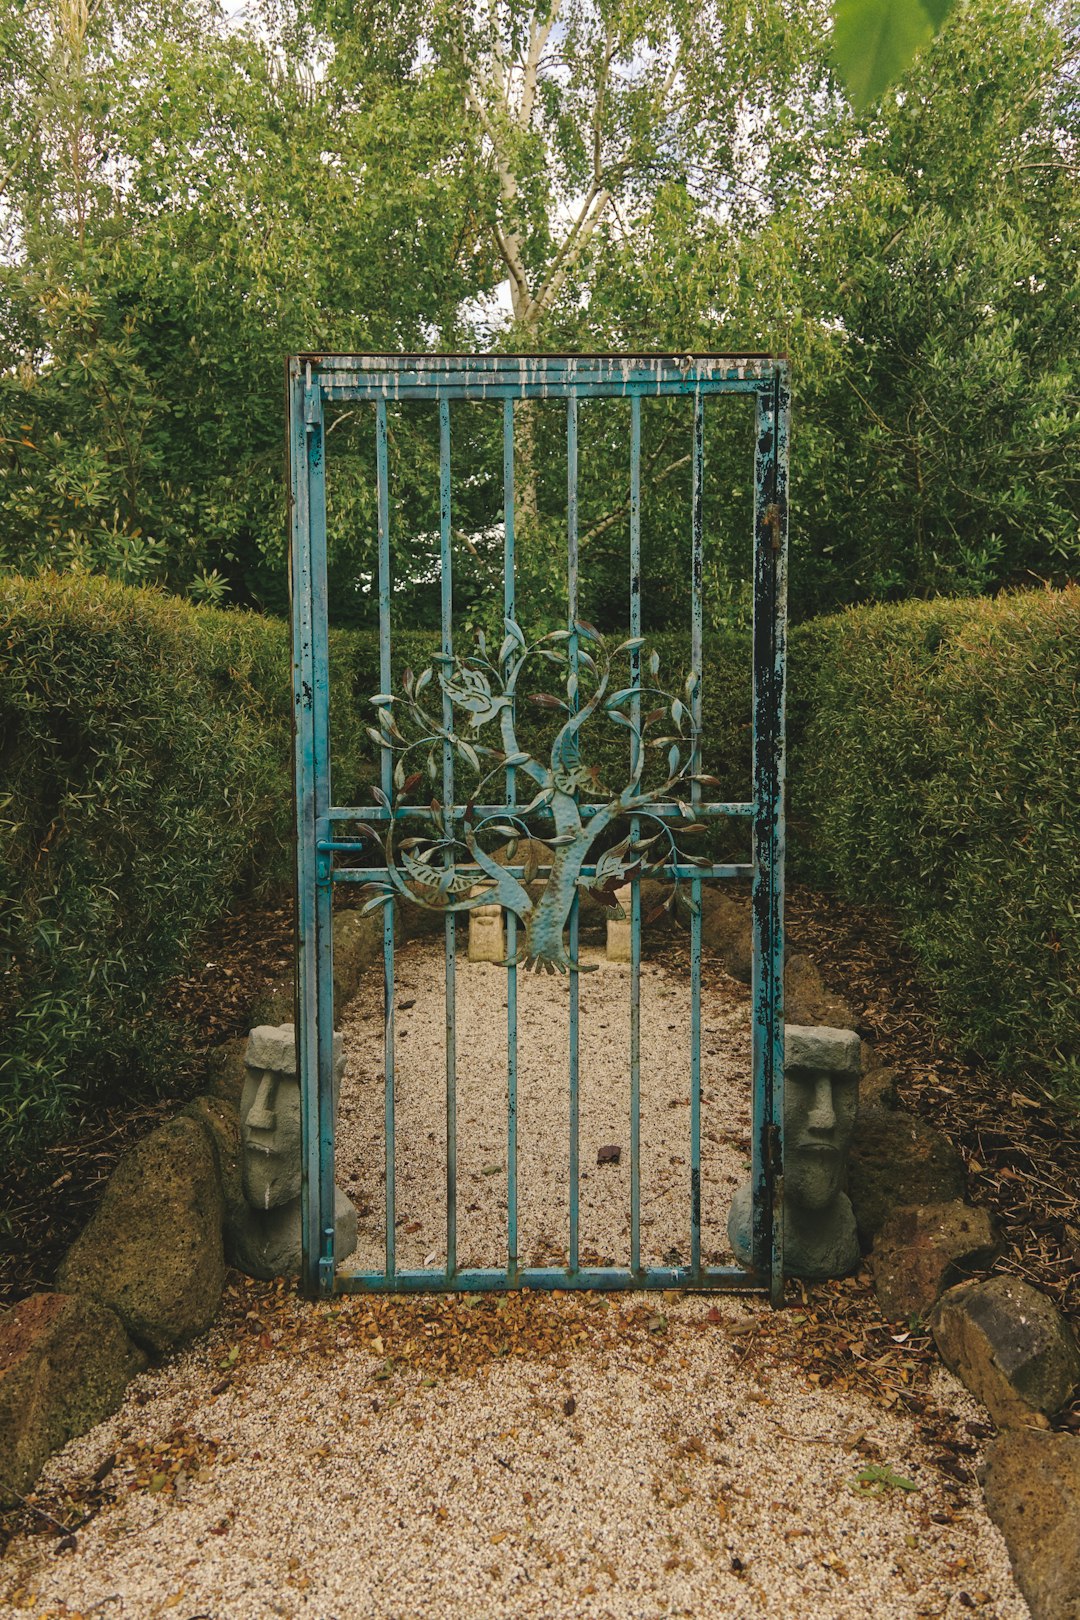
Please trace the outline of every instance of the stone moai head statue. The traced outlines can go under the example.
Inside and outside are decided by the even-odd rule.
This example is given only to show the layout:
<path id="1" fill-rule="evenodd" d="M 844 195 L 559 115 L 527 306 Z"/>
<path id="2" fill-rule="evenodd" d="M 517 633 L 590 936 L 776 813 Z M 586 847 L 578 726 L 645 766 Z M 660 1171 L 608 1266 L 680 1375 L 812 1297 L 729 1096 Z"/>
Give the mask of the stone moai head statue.
<path id="1" fill-rule="evenodd" d="M 244 1088 L 240 1097 L 241 1184 L 244 1197 L 228 1210 L 225 1229 L 225 1249 L 227 1261 L 252 1277 L 289 1277 L 299 1272 L 302 1250 L 300 1200 L 303 1157 L 300 1082 L 296 1069 L 296 1047 L 292 1024 L 261 1024 L 251 1032 L 244 1058 Z M 334 1190 L 334 1258 L 342 1261 L 356 1249 L 356 1209 L 338 1186 Z M 346 1063 L 340 1035 L 334 1035 L 334 1110 Z"/>
<path id="2" fill-rule="evenodd" d="M 258 1026 L 251 1031 L 245 1055 L 245 1076 L 240 1107 L 242 1142 L 242 1182 L 245 1199 L 252 1208 L 263 1211 L 289 1203 L 300 1195 L 302 1168 L 301 1101 L 293 1024 Z M 341 1035 L 333 1034 L 334 1101 L 336 1106 L 344 1064 Z"/>
<path id="3" fill-rule="evenodd" d="M 858 1085 L 861 1068 L 861 1041 L 855 1031 L 828 1027 L 786 1025 L 785 1029 L 784 1174 L 784 1253 L 787 1274 L 818 1279 L 846 1275 L 857 1267 L 860 1255 L 854 1212 L 844 1189 L 847 1163 L 858 1107 Z M 728 1224 L 729 1238 L 739 1264 L 751 1265 L 752 1190 L 749 1181 L 735 1192 Z"/>
<path id="4" fill-rule="evenodd" d="M 861 1043 L 855 1031 L 789 1025 L 785 1027 L 785 1199 L 810 1211 L 826 1211 L 843 1190 L 847 1155 L 852 1139 L 858 1105 L 858 1088 L 861 1065 Z"/>

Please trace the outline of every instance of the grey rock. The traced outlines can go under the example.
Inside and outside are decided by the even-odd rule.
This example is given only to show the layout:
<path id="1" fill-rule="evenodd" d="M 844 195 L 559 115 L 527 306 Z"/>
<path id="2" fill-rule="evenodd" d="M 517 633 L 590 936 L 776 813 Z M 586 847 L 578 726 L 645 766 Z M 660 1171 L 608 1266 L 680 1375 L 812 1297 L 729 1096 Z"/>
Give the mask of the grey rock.
<path id="1" fill-rule="evenodd" d="M 364 914 L 358 909 L 335 910 L 333 918 L 333 972 L 335 1009 L 339 1012 L 355 994 L 366 970 L 377 962 L 381 962 L 383 945 L 383 928 L 381 912 Z M 288 1016 L 292 1017 L 291 1007 Z"/>
<path id="2" fill-rule="evenodd" d="M 752 959 L 750 904 L 748 896 L 732 893 L 724 887 L 708 885 L 703 893 L 701 922 L 702 940 L 706 948 L 719 956 L 728 974 L 745 985 L 751 982 Z"/>
<path id="3" fill-rule="evenodd" d="M 245 1205 L 242 1212 L 230 1224 L 227 1234 L 227 1254 L 229 1263 L 251 1276 L 261 1278 L 299 1276 L 302 1260 L 301 1211 L 300 1198 L 266 1210 L 255 1210 Z M 351 1201 L 339 1188 L 335 1188 L 335 1259 L 339 1264 L 355 1251 L 357 1241 L 357 1212 Z"/>
<path id="4" fill-rule="evenodd" d="M 1004 1537 L 1017 1580 L 1035 1620 L 1080 1620 L 1080 1436 L 1048 1433 L 1020 1427 L 1000 1435 L 988 1448 L 984 1478 L 984 1491 L 988 1512 Z"/>
<path id="5" fill-rule="evenodd" d="M 818 968 L 809 955 L 801 952 L 792 952 L 785 960 L 784 1004 L 786 1017 L 793 1025 L 805 1026 L 824 1025 L 849 1029 L 856 1023 L 856 1012 L 845 999 L 828 988 Z"/>
<path id="6" fill-rule="evenodd" d="M 1016 1277 L 1000 1275 L 986 1281 L 962 1283 L 946 1291 L 935 1307 L 929 1320 L 941 1357 L 983 1404 L 999 1427 L 1030 1422 L 1034 1413 L 1050 1417 L 1066 1403 L 1080 1377 L 1080 1357 L 1072 1333 L 1053 1304 L 1037 1290 Z"/>
<path id="7" fill-rule="evenodd" d="M 747 985 L 752 981 L 752 921 L 749 895 L 724 886 L 707 886 L 702 898 L 702 939 L 706 949 L 718 956 L 731 977 Z M 828 987 L 812 957 L 789 937 L 785 954 L 785 1009 L 787 1018 L 796 1026 L 822 1025 L 849 1029 L 856 1021 L 854 1010 L 844 997 Z M 645 890 L 643 883 L 643 911 Z"/>
<path id="8" fill-rule="evenodd" d="M 913 1315 L 923 1319 L 945 1289 L 991 1264 L 998 1246 L 989 1213 L 956 1200 L 932 1205 L 900 1207 L 889 1215 L 874 1241 L 871 1264 L 876 1294 L 883 1313 L 892 1320 L 904 1321 Z"/>
<path id="9" fill-rule="evenodd" d="M 856 1269 L 861 1257 L 854 1218 L 847 1195 L 841 1192 L 837 1194 L 828 1207 L 809 1221 L 802 1210 L 785 1207 L 784 1232 L 784 1267 L 786 1275 L 815 1280 L 848 1275 Z M 737 1190 L 733 1197 L 727 1225 L 729 1240 L 738 1264 L 751 1267 L 751 1235 L 752 1189 L 748 1181 Z"/>
<path id="10" fill-rule="evenodd" d="M 843 1028 L 804 1026 L 785 1024 L 785 1072 L 795 1069 L 826 1071 L 837 1074 L 859 1075 L 861 1071 L 861 1040 L 854 1030 Z"/>
<path id="11" fill-rule="evenodd" d="M 118 1408 L 128 1381 L 147 1364 L 145 1356 L 131 1343 L 116 1314 L 92 1300 L 60 1293 L 38 1293 L 0 1315 L 0 1503 L 8 1504 L 29 1489 L 47 1458 L 74 1437 L 85 1432 Z"/>
<path id="12" fill-rule="evenodd" d="M 966 1175 L 962 1159 L 946 1136 L 905 1110 L 884 1106 L 880 1102 L 861 1106 L 848 1159 L 848 1188 L 864 1253 L 868 1251 L 892 1210 L 902 1205 L 941 1203 L 964 1198 Z"/>
<path id="13" fill-rule="evenodd" d="M 83 1294 L 116 1312 L 130 1337 L 157 1354 L 171 1350 L 208 1328 L 216 1315 L 224 1279 L 223 1197 L 214 1153 L 204 1127 L 193 1118 L 180 1116 L 153 1130 L 123 1156 L 108 1183 L 97 1212 L 69 1250 L 57 1277 L 63 1292 Z"/>

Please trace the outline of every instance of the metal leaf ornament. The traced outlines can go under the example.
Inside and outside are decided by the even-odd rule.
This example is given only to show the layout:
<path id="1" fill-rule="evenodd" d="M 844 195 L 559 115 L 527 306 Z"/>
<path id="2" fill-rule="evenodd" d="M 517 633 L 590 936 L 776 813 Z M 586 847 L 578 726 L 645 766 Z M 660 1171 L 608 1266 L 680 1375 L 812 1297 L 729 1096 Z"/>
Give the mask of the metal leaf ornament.
<path id="1" fill-rule="evenodd" d="M 583 624 L 528 642 L 517 623 L 508 619 L 497 665 L 480 637 L 472 655 L 439 655 L 437 682 L 433 668 L 404 678 L 402 692 L 376 694 L 379 728 L 369 728 L 374 741 L 394 754 L 394 812 L 382 842 L 387 879 L 370 886 L 367 910 L 397 899 L 441 912 L 464 912 L 495 903 L 513 912 L 522 926 L 515 964 L 563 973 L 583 970 L 567 951 L 566 930 L 576 893 L 587 890 L 613 916 L 625 915 L 615 893 L 628 879 L 679 864 L 703 864 L 700 857 L 679 851 L 674 833 L 701 832 L 684 800 L 690 797 L 699 743 L 691 710 L 677 697 L 653 684 L 660 664 L 655 652 L 647 661 L 650 685 L 635 679 L 609 694 L 613 659 L 639 653 L 640 637 L 613 650 L 592 626 Z M 547 692 L 531 694 L 538 707 L 565 716 L 544 760 L 518 744 L 515 712 L 522 672 L 539 659 L 566 669 L 566 702 Z M 399 838 L 399 814 L 417 806 L 408 799 L 422 780 L 440 781 L 439 758 L 449 750 L 474 779 L 463 809 L 453 818 L 436 796 L 426 808 L 432 832 Z M 633 768 L 618 794 L 604 794 L 598 768 L 580 757 L 589 726 L 601 718 L 628 729 L 635 739 Z M 490 783 L 510 769 L 535 790 L 529 802 L 482 816 L 475 811 Z M 522 838 L 541 843 L 551 859 L 539 896 L 526 886 L 536 875 L 535 859 L 524 864 L 521 881 L 508 866 Z M 649 837 L 624 838 L 592 856 L 610 828 L 630 817 L 655 823 Z M 647 790 L 642 784 L 649 749 L 659 750 L 667 767 L 664 779 Z M 449 727 L 424 701 L 427 690 L 448 698 L 454 721 Z M 675 828 L 653 808 L 676 801 L 682 807 L 683 823 Z M 676 729 L 660 738 L 651 733 L 661 721 Z M 680 886 L 676 873 L 667 906 L 673 906 Z M 468 722 L 468 739 L 456 729 L 457 716 Z M 640 721 L 633 718 L 634 706 L 648 711 Z M 582 817 L 583 795 L 592 813 Z M 374 796 L 391 808 L 379 789 Z M 546 830 L 535 830 L 542 815 Z"/>

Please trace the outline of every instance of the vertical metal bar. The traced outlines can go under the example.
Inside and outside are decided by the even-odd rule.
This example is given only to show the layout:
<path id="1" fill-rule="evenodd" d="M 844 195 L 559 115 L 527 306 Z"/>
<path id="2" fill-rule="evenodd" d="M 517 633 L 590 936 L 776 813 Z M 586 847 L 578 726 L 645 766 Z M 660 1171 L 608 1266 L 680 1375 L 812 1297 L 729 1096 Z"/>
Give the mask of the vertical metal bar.
<path id="1" fill-rule="evenodd" d="M 517 1071 L 518 1064 L 517 953 L 517 916 L 511 909 L 505 911 L 507 951 L 507 1153 L 507 1237 L 508 1269 L 512 1277 L 516 1275 L 519 1263 L 517 1190 L 518 1128 Z M 505 620 L 516 620 L 514 500 L 514 400 L 506 398 L 503 407 L 504 555 L 503 560 L 503 607 Z M 516 805 L 516 768 L 510 765 L 506 772 L 506 793 L 508 807 Z M 509 669 L 509 656 L 503 670 L 505 680 Z"/>
<path id="2" fill-rule="evenodd" d="M 304 378 L 298 362 L 291 362 L 288 379 L 291 531 L 290 560 L 294 737 L 296 931 L 297 939 L 296 1040 L 301 1091 L 303 1144 L 301 1196 L 302 1280 L 306 1294 L 316 1297 L 320 1286 L 320 1192 L 318 1166 L 319 1119 L 318 1114 L 317 992 L 315 806 L 313 741 L 314 677 L 312 663 L 311 583 L 309 507 L 309 467 L 306 439 Z"/>
<path id="3" fill-rule="evenodd" d="M 396 1268 L 395 1034 L 394 1019 L 395 968 L 394 911 L 391 903 L 383 907 L 384 1037 L 385 1251 L 385 1273 L 392 1278 Z M 390 692 L 392 679 L 391 660 L 389 509 L 386 400 L 380 397 L 376 403 L 376 436 L 379 604 L 380 691 Z M 393 795 L 393 762 L 391 749 L 385 745 L 380 752 L 381 790 L 389 800 Z"/>
<path id="4" fill-rule="evenodd" d="M 641 908 L 640 878 L 635 875 L 631 881 L 630 1089 L 630 1268 L 635 1273 L 640 1270 L 640 1018 Z M 641 398 L 636 394 L 631 397 L 630 562 L 629 600 L 629 631 L 632 639 L 641 635 L 640 467 L 641 461 Z M 637 770 L 642 747 L 639 731 L 641 719 L 641 694 L 635 693 L 631 700 L 631 773 Z M 635 646 L 630 653 L 630 687 L 638 688 L 641 670 L 641 649 Z M 636 843 L 640 836 L 640 818 L 631 817 L 631 840 Z"/>
<path id="5" fill-rule="evenodd" d="M 701 923 L 702 889 L 701 878 L 691 879 L 691 1048 L 690 1052 L 691 1266 L 696 1276 L 701 1270 Z M 692 774 L 700 773 L 701 690 L 703 673 L 703 502 L 704 480 L 704 399 L 699 391 L 694 397 L 692 477 L 692 613 L 690 713 L 694 737 Z M 690 799 L 694 809 L 701 801 L 701 784 L 692 780 Z"/>
<path id="6" fill-rule="evenodd" d="M 571 702 L 575 710 L 578 705 L 577 680 L 579 676 L 578 599 L 578 436 L 577 395 L 571 391 L 567 399 L 567 472 L 568 588 L 569 665 L 573 684 Z M 569 1267 L 572 1273 L 579 1269 L 579 1072 L 580 975 L 572 968 L 569 987 L 569 1195 Z M 569 954 L 572 962 L 577 963 L 579 948 L 579 903 L 576 891 L 569 915 Z"/>
<path id="7" fill-rule="evenodd" d="M 776 432 L 771 549 L 774 561 L 774 687 L 773 696 L 774 718 L 775 804 L 773 854 L 774 985 L 775 989 L 771 1115 L 775 1148 L 773 1174 L 773 1219 L 770 1297 L 774 1306 L 782 1304 L 784 1280 L 784 1220 L 783 1216 L 784 1160 L 784 963 L 786 822 L 785 817 L 786 741 L 786 651 L 788 504 L 788 461 L 790 438 L 790 395 L 784 366 L 777 371 L 774 398 Z"/>
<path id="8" fill-rule="evenodd" d="M 456 916 L 451 912 L 445 919 L 445 1056 L 446 1082 L 446 1274 L 451 1277 L 457 1268 L 456 1161 L 457 1157 L 456 1104 Z M 448 400 L 439 401 L 440 461 L 440 527 L 441 651 L 449 657 L 453 652 L 452 612 L 453 604 L 451 533 L 450 413 Z M 456 831 L 453 810 L 455 792 L 453 746 L 449 740 L 443 740 L 443 797 L 445 836 L 452 839 Z M 452 733 L 454 723 L 452 701 L 444 688 L 442 718 L 445 732 Z M 446 849 L 446 863 L 453 864 L 453 850 Z"/>
<path id="9" fill-rule="evenodd" d="M 308 464 L 312 650 L 311 656 L 313 696 L 312 736 L 314 803 L 314 829 L 316 845 L 330 836 L 329 811 L 331 800 L 329 735 L 329 691 L 325 439 L 321 385 L 309 377 L 305 392 L 305 421 Z M 332 856 L 316 852 L 315 877 L 317 1138 L 319 1286 L 323 1297 L 333 1293 L 335 1234 L 334 1209 L 334 1101 L 333 1046 L 334 1012 L 332 948 Z"/>
<path id="10" fill-rule="evenodd" d="M 754 873 L 752 899 L 753 951 L 753 1057 L 754 1079 L 752 1147 L 753 1220 L 752 1233 L 754 1267 L 768 1280 L 772 1302 L 779 1305 L 783 1290 L 783 880 L 783 723 L 784 717 L 786 480 L 780 476 L 780 459 L 786 455 L 787 402 L 785 385 L 779 375 L 756 395 L 753 667 Z"/>

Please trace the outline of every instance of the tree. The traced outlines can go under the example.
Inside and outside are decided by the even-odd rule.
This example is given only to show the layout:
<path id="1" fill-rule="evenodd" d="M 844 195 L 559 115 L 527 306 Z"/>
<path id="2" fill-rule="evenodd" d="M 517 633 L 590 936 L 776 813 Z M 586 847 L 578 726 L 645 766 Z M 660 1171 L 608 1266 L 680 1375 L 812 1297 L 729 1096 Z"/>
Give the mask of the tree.
<path id="1" fill-rule="evenodd" d="M 664 343 L 681 332 L 688 347 L 770 348 L 791 354 L 794 384 L 791 608 L 801 617 L 856 600 L 992 590 L 1038 577 L 1061 581 L 1076 570 L 1078 409 L 1074 382 L 1080 345 L 1077 263 L 1076 15 L 997 0 L 977 0 L 955 15 L 897 88 L 867 115 L 854 114 L 839 98 L 818 111 L 800 175 L 760 216 L 710 217 L 674 184 L 658 198 L 633 250 L 605 262 L 592 299 L 620 315 L 630 345 L 652 330 Z M 720 522 L 714 600 L 728 587 L 735 613 L 746 600 L 748 561 L 737 524 Z M 739 485 L 735 454 L 714 471 L 720 494 Z"/>
<path id="2" fill-rule="evenodd" d="M 808 606 L 848 599 L 991 590 L 1040 578 L 1060 580 L 1074 572 L 1078 553 L 1080 412 L 1074 381 L 1080 348 L 1080 191 L 1078 187 L 1075 16 L 996 0 L 983 0 L 958 12 L 917 66 L 903 93 L 871 125 L 843 204 L 816 234 L 815 290 L 806 299 L 838 329 L 834 367 L 804 374 L 802 415 L 813 425 L 801 476 Z"/>
<path id="3" fill-rule="evenodd" d="M 772 0 L 644 0 L 632 6 L 599 0 L 505 0 L 489 5 L 433 0 L 408 7 L 391 22 L 377 0 L 345 4 L 316 0 L 309 17 L 332 41 L 334 75 L 372 84 L 371 42 L 384 40 L 375 69 L 405 102 L 428 95 L 440 81 L 460 100 L 471 145 L 468 180 L 475 189 L 473 207 L 507 283 L 513 319 L 486 334 L 503 346 L 526 351 L 625 347 L 628 326 L 618 298 L 598 297 L 608 261 L 634 262 L 674 192 L 686 197 L 691 215 L 762 213 L 782 197 L 801 167 L 797 154 L 814 138 L 812 108 L 827 82 L 823 11 Z M 543 623 L 561 622 L 565 581 L 561 527 L 565 490 L 563 417 L 539 405 L 524 405 L 516 413 L 519 590 Z M 628 505 L 627 423 L 589 426 L 593 459 L 581 492 L 583 535 L 597 615 L 614 624 L 625 610 L 625 518 Z M 673 412 L 647 424 L 645 542 L 659 580 L 683 577 L 685 564 L 672 567 L 671 539 L 687 503 L 689 428 Z M 685 304 L 673 347 L 688 347 L 684 334 L 700 323 Z M 643 347 L 665 345 L 645 313 Z"/>
<path id="4" fill-rule="evenodd" d="M 23 140 L 7 176 L 8 260 L 0 271 L 0 394 L 4 426 L 0 481 L 0 557 L 9 565 L 76 564 L 218 594 L 227 580 L 238 599 L 284 606 L 281 365 L 285 353 L 297 349 L 418 346 L 475 290 L 476 229 L 454 202 L 453 132 L 434 104 L 404 125 L 388 99 L 343 100 L 336 85 L 313 77 L 304 58 L 228 29 L 216 9 L 79 11 L 81 0 L 42 0 L 22 13 L 13 2 L 4 26 L 22 51 L 24 91 L 6 110 L 9 128 Z M 339 543 L 336 566 L 355 577 L 358 559 Z M 345 482 L 335 517 L 349 512 Z"/>

